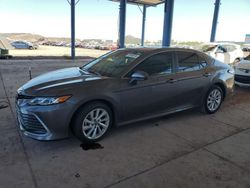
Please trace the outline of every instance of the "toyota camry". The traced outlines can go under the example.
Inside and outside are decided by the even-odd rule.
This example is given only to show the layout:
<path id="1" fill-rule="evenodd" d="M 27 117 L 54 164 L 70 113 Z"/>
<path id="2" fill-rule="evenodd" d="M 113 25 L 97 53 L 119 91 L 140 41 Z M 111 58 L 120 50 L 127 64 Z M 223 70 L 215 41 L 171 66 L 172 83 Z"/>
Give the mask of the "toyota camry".
<path id="1" fill-rule="evenodd" d="M 220 107 L 225 98 L 233 91 L 234 79 L 234 70 L 229 66 L 199 51 L 189 49 L 173 48 L 137 48 L 133 49 L 120 49 L 106 54 L 96 59 L 81 67 L 76 67 L 61 69 L 41 75 L 29 81 L 17 90 L 16 104 L 17 114 L 20 129 L 28 136 L 40 140 L 53 140 L 68 137 L 72 133 L 79 139 L 84 142 L 95 142 L 103 138 L 113 126 L 119 126 L 139 121 L 166 115 L 188 109 L 198 107 L 204 112 L 210 114 L 215 113 Z"/>

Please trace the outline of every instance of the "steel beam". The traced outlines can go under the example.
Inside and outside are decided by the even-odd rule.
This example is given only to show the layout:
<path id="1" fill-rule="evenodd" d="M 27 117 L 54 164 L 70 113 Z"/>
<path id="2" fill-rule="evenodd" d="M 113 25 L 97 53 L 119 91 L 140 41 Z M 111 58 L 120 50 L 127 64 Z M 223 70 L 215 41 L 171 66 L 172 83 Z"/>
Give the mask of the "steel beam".
<path id="1" fill-rule="evenodd" d="M 71 57 L 73 61 L 75 58 L 75 0 L 71 0 L 70 7 L 71 5 Z"/>
<path id="2" fill-rule="evenodd" d="M 142 14 L 143 12 L 142 22 L 142 26 L 141 41 L 141 46 L 144 46 L 145 30 L 146 16 L 146 12 L 147 6 L 145 5 L 143 5 L 143 10 Z"/>
<path id="3" fill-rule="evenodd" d="M 216 32 L 218 21 L 219 11 L 220 5 L 220 3 L 221 5 L 220 0 L 215 0 L 215 5 L 213 18 L 212 27 L 210 39 L 210 42 L 214 42 L 215 40 Z"/>
<path id="4" fill-rule="evenodd" d="M 119 48 L 124 48 L 125 46 L 125 35 L 126 19 L 126 8 L 127 0 L 120 0 L 120 5 L 119 20 L 119 45 L 118 43 L 119 47 L 118 45 Z"/>
<path id="5" fill-rule="evenodd" d="M 174 0 L 167 0 L 165 1 L 164 12 L 164 18 L 163 35 L 162 46 L 168 47 L 169 45 L 170 47 L 171 40 L 172 28 L 172 24 L 174 8 Z"/>

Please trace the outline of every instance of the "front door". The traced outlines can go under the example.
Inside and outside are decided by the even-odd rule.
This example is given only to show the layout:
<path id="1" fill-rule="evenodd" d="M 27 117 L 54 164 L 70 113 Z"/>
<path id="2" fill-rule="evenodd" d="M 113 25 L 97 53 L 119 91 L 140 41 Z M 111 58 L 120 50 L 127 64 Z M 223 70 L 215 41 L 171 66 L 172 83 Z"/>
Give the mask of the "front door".
<path id="1" fill-rule="evenodd" d="M 124 80 L 124 82 L 122 85 L 122 91 L 120 91 L 121 103 L 123 114 L 123 118 L 121 119 L 131 120 L 143 118 L 149 116 L 165 111 L 172 106 L 173 102 L 174 92 L 174 84 L 172 81 L 174 76 L 173 67 L 173 52 L 165 52 L 153 55 L 142 62 L 133 69 L 127 76 L 128 78 Z M 131 75 L 137 71 L 142 71 L 146 72 L 149 76 L 147 80 L 142 81 L 138 81 L 135 85 L 130 85 L 128 82 Z"/>

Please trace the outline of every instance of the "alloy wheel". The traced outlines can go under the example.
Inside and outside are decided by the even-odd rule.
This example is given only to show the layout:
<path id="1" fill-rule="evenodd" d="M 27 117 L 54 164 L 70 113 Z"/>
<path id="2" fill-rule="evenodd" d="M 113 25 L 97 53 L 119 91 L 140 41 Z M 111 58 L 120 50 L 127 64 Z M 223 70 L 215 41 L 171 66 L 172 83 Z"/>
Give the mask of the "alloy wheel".
<path id="1" fill-rule="evenodd" d="M 89 139 L 94 140 L 100 138 L 106 132 L 109 127 L 110 122 L 110 118 L 109 114 L 105 109 L 101 108 L 95 108 L 86 115 L 83 121 L 82 126 L 82 131 L 85 136 Z"/>
<path id="2" fill-rule="evenodd" d="M 208 110 L 212 112 L 216 111 L 219 107 L 222 101 L 222 94 L 220 90 L 218 89 L 213 89 L 209 94 L 207 100 L 207 106 Z"/>

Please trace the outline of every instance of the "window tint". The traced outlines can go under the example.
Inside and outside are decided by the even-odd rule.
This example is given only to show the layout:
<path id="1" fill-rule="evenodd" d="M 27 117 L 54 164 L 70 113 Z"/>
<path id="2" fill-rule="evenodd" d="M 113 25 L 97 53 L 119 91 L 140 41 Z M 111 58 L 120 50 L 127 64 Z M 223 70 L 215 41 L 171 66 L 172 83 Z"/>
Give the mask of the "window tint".
<path id="1" fill-rule="evenodd" d="M 172 52 L 167 52 L 165 53 L 157 54 L 150 57 L 138 65 L 132 72 L 139 71 L 137 70 L 143 71 L 147 73 L 152 76 L 157 75 L 161 75 L 168 74 L 172 73 L 172 67 L 173 57 Z"/>
<path id="2" fill-rule="evenodd" d="M 186 52 L 177 52 L 178 62 L 178 72 L 185 72 L 196 71 L 201 69 L 205 67 L 207 64 L 206 60 L 202 57 L 198 56 L 196 53 Z"/>

